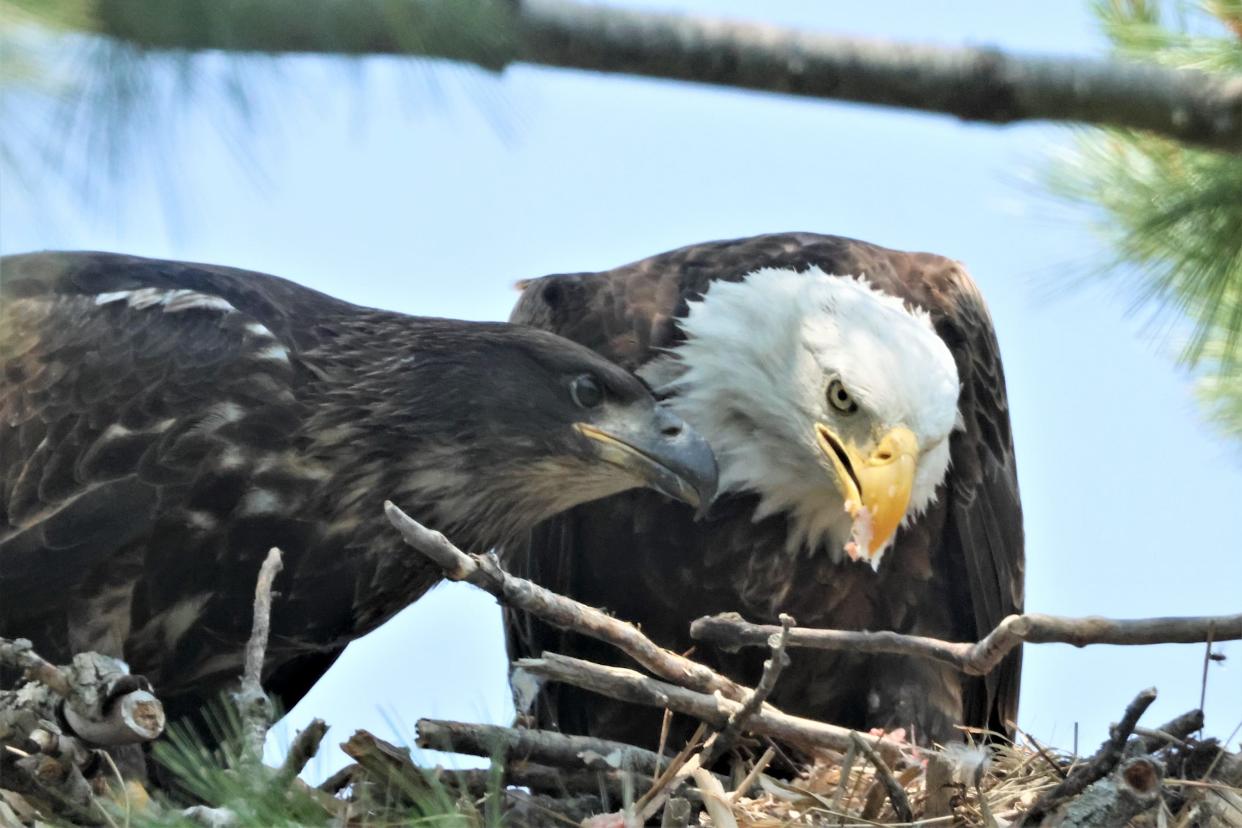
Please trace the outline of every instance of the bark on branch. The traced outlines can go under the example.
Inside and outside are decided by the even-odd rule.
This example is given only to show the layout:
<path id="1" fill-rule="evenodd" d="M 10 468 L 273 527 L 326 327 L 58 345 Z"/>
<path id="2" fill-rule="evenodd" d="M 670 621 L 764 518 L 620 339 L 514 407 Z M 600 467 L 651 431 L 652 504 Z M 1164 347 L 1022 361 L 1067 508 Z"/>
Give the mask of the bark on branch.
<path id="1" fill-rule="evenodd" d="M 622 701 L 669 709 L 697 718 L 716 728 L 725 728 L 731 716 L 743 709 L 741 704 L 718 695 L 710 695 L 646 677 L 632 670 L 605 666 L 553 653 L 544 653 L 540 659 L 520 659 L 514 666 L 538 677 L 573 685 Z M 901 758 L 900 745 L 842 727 L 791 715 L 765 705 L 750 717 L 746 725 L 748 732 L 765 735 L 808 748 L 827 748 L 839 751 L 847 750 L 854 736 L 861 737 L 889 761 Z"/>
<path id="2" fill-rule="evenodd" d="M 34 652 L 30 641 L 23 639 L 11 640 L 0 638 L 0 665 L 23 670 L 27 678 L 45 687 L 53 695 L 34 693 L 23 696 L 7 691 L 0 691 L 0 716 L 7 716 L 27 707 L 47 718 L 56 719 L 56 707 L 63 714 L 72 734 L 90 745 L 115 747 L 153 740 L 161 734 L 166 723 L 162 705 L 153 694 L 145 678 L 130 674 L 128 667 L 122 660 L 92 652 L 76 654 L 70 665 L 60 667 L 51 664 Z"/>
<path id="3" fill-rule="evenodd" d="M 1025 815 L 1021 824 L 1025 826 L 1038 825 L 1045 816 L 1064 803 L 1078 796 L 1091 785 L 1111 773 L 1123 758 L 1127 743 L 1139 719 L 1156 698 L 1156 692 L 1153 687 L 1139 693 L 1127 707 L 1121 721 L 1111 727 L 1109 737 L 1091 759 L 1079 767 L 1057 786 L 1037 800 Z"/>
<path id="4" fill-rule="evenodd" d="M 96 2 L 95 15 L 82 14 L 83 26 L 125 42 L 156 49 L 281 53 L 398 54 L 461 60 L 495 70 L 521 63 L 631 75 L 936 112 L 966 120 L 999 124 L 1036 120 L 1081 123 L 1151 131 L 1183 142 L 1242 153 L 1242 78 L 1140 64 L 1046 56 L 1019 57 L 991 48 L 946 48 L 836 36 L 756 23 L 606 7 L 561 0 L 406 2 L 390 0 L 297 0 L 295 9 L 287 2 L 235 4 L 206 0 L 166 0 L 158 5 Z"/>
<path id="5" fill-rule="evenodd" d="M 749 698 L 751 691 L 705 666 L 659 646 L 644 635 L 634 625 L 615 618 L 597 609 L 552 592 L 532 582 L 506 573 L 493 555 L 468 555 L 451 543 L 443 534 L 423 526 L 390 502 L 385 501 L 385 514 L 402 535 L 405 542 L 435 562 L 450 580 L 468 582 L 492 594 L 509 606 L 525 610 L 558 628 L 575 632 L 612 644 L 656 675 L 705 693 L 719 692 L 726 698 L 741 702 Z"/>
<path id="6" fill-rule="evenodd" d="M 528 760 L 559 767 L 589 769 L 624 769 L 650 776 L 658 772 L 658 757 L 656 753 L 627 744 L 592 737 L 569 735 L 548 731 L 428 719 L 420 719 L 417 724 L 417 745 L 422 748 L 463 753 L 490 758 L 500 753 L 506 760 Z"/>
<path id="7" fill-rule="evenodd" d="M 274 579 L 283 566 L 281 551 L 273 546 L 261 566 L 256 582 L 251 635 L 246 646 L 244 668 L 240 691 L 236 695 L 236 701 L 244 723 L 247 745 L 256 761 L 262 758 L 267 731 L 273 716 L 272 704 L 262 686 L 262 676 L 270 628 L 271 604 Z"/>
<path id="8" fill-rule="evenodd" d="M 1037 614 L 1010 615 L 978 643 L 954 642 L 884 631 L 859 631 L 798 628 L 790 631 L 788 646 L 815 649 L 918 656 L 946 663 L 969 675 L 985 675 L 997 666 L 1011 650 L 1023 643 L 1063 643 L 1081 647 L 1091 644 L 1140 645 L 1167 643 L 1196 643 L 1242 639 L 1242 615 L 1206 617 L 1179 617 L 1140 619 L 1074 618 Z M 767 645 L 769 637 L 782 631 L 780 626 L 747 623 L 736 612 L 698 618 L 691 626 L 691 637 L 726 648 Z"/>

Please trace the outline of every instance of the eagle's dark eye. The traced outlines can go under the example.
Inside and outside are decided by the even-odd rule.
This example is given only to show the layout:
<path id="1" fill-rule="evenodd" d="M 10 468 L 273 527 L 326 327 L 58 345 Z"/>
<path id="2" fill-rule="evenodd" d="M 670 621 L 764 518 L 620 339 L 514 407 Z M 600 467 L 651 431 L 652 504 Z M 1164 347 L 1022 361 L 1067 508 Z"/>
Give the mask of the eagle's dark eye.
<path id="1" fill-rule="evenodd" d="M 852 414 L 856 412 L 859 406 L 853 399 L 842 383 L 839 379 L 833 379 L 829 385 L 827 395 L 830 404 L 838 411 L 845 414 Z"/>
<path id="2" fill-rule="evenodd" d="M 574 379 L 571 385 L 571 395 L 578 406 L 585 409 L 591 409 L 600 405 L 603 401 L 604 396 L 603 391 L 597 379 L 588 373 Z"/>

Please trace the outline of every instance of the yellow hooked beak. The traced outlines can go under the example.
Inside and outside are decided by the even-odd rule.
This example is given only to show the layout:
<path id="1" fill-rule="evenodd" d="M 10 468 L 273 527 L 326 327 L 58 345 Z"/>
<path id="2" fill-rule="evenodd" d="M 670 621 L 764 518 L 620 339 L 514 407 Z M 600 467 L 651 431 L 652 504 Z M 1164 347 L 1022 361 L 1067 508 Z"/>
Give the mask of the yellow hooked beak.
<path id="1" fill-rule="evenodd" d="M 862 449 L 846 443 L 826 425 L 818 422 L 815 427 L 817 443 L 835 471 L 834 482 L 845 500 L 845 507 L 854 522 L 851 542 L 846 547 L 847 553 L 855 560 L 861 557 L 877 567 L 879 555 L 895 534 L 905 515 L 910 498 L 919 454 L 918 442 L 912 431 L 904 426 L 893 427 L 870 447 Z"/>

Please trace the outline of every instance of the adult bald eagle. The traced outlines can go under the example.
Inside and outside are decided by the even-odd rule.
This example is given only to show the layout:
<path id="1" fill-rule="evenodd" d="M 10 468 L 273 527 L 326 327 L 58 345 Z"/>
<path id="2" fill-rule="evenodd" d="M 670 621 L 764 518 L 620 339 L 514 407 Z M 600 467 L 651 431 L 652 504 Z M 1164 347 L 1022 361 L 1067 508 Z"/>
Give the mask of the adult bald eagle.
<path id="1" fill-rule="evenodd" d="M 288 708 L 304 694 L 349 643 L 387 620 L 439 581 L 439 572 L 404 546 L 381 516 L 386 497 L 469 548 L 484 550 L 577 503 L 646 484 L 695 505 L 713 496 L 717 471 L 708 445 L 631 376 L 580 345 L 529 327 L 414 317 L 352 305 L 276 277 L 229 268 L 101 253 L 50 253 L 4 257 L 0 269 L 0 636 L 31 638 L 40 654 L 59 662 L 84 649 L 120 656 L 150 681 L 172 716 L 193 712 L 240 676 L 258 566 L 272 545 L 286 552 L 274 602 L 265 684 Z"/>
<path id="2" fill-rule="evenodd" d="M 645 632 L 672 650 L 686 651 L 690 622 L 701 615 L 737 610 L 752 621 L 774 623 L 786 611 L 803 626 L 882 630 L 972 641 L 1023 606 L 1023 528 L 1004 380 L 993 325 L 977 288 L 961 265 L 941 256 L 892 250 L 840 237 L 793 233 L 693 245 L 604 272 L 552 275 L 527 282 L 510 320 L 568 336 L 642 376 L 713 445 L 720 465 L 721 494 L 707 518 L 639 491 L 576 507 L 539 527 L 526 543 L 507 550 L 508 565 L 547 586 L 640 623 Z M 1015 653 L 985 679 L 965 678 L 938 662 L 890 656 L 873 657 L 799 650 L 777 685 L 774 702 L 787 710 L 857 728 L 908 728 L 920 742 L 959 739 L 958 723 L 1005 731 L 1017 712 L 1021 655 Z M 567 687 L 548 687 L 536 707 L 543 726 L 652 743 L 660 729 L 659 712 L 636 710 Z M 511 653 L 520 656 L 550 650 L 603 661 L 614 657 L 609 648 L 552 629 L 512 611 L 507 616 Z M 757 681 L 766 652 L 723 653 L 700 645 L 695 655 L 749 684 Z"/>

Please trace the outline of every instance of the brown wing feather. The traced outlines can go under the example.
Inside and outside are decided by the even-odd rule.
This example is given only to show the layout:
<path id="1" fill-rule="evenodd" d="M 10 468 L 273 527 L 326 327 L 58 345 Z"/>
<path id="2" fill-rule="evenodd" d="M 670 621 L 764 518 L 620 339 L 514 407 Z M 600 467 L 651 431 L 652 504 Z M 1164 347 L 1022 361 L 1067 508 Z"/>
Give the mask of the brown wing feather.
<path id="1" fill-rule="evenodd" d="M 778 544 L 783 525 L 778 518 L 754 524 L 747 519 L 754 503 L 740 497 L 717 504 L 707 524 L 691 524 L 684 510 L 643 492 L 581 507 L 540 527 L 525 546 L 509 550 L 511 563 L 550 586 L 609 607 L 662 632 L 669 647 L 689 645 L 679 625 L 696 615 L 733 608 L 756 616 L 797 605 L 801 585 L 819 583 L 818 601 L 793 612 L 800 622 L 865 627 L 878 619 L 906 631 L 973 640 L 1023 605 L 1023 530 L 1003 372 L 989 314 L 973 282 L 959 263 L 933 254 L 895 251 L 852 239 L 795 232 L 692 245 L 603 272 L 552 275 L 526 282 L 510 321 L 540 327 L 578 341 L 632 371 L 681 339 L 676 322 L 715 280 L 739 281 L 761 267 L 818 268 L 834 274 L 865 274 L 878 287 L 926 309 L 955 357 L 963 384 L 961 407 L 965 430 L 953 435 L 951 468 L 942 499 L 898 539 L 888 574 L 866 581 L 785 559 L 775 572 L 758 551 Z M 1021 655 L 1017 652 L 986 680 L 966 680 L 960 688 L 940 686 L 957 680 L 923 664 L 874 662 L 863 672 L 845 670 L 835 657 L 801 655 L 786 687 L 789 707 L 859 725 L 867 723 L 855 704 L 841 702 L 850 681 L 899 681 L 909 686 L 890 703 L 963 708 L 953 719 L 1003 730 L 1016 716 Z M 625 717 L 616 709 L 566 689 L 540 699 L 543 723 L 626 736 L 609 724 Z M 556 648 L 608 657 L 588 643 L 553 631 L 528 618 L 509 614 L 510 647 L 519 656 Z M 755 673 L 757 659 L 708 655 L 743 676 Z M 618 572 L 629 565 L 658 572 L 640 583 Z M 628 727 L 652 728 L 640 715 Z M 679 556 L 712 558 L 711 566 Z"/>
<path id="2" fill-rule="evenodd" d="M 307 543 L 308 525 L 292 512 L 238 515 L 244 493 L 258 489 L 290 505 L 306 495 L 307 483 L 257 462 L 285 451 L 300 431 L 304 410 L 295 392 L 308 376 L 291 353 L 297 345 L 282 301 L 296 302 L 282 285 L 255 274 L 108 254 L 34 254 L 2 258 L 0 306 L 0 542 L 0 636 L 32 638 L 43 656 L 60 661 L 85 648 L 122 655 L 156 683 L 167 703 L 183 691 L 199 699 L 202 667 L 235 626 L 245 627 L 257 558 L 270 544 L 298 550 Z M 303 309 L 319 295 L 308 291 L 301 298 Z"/>

